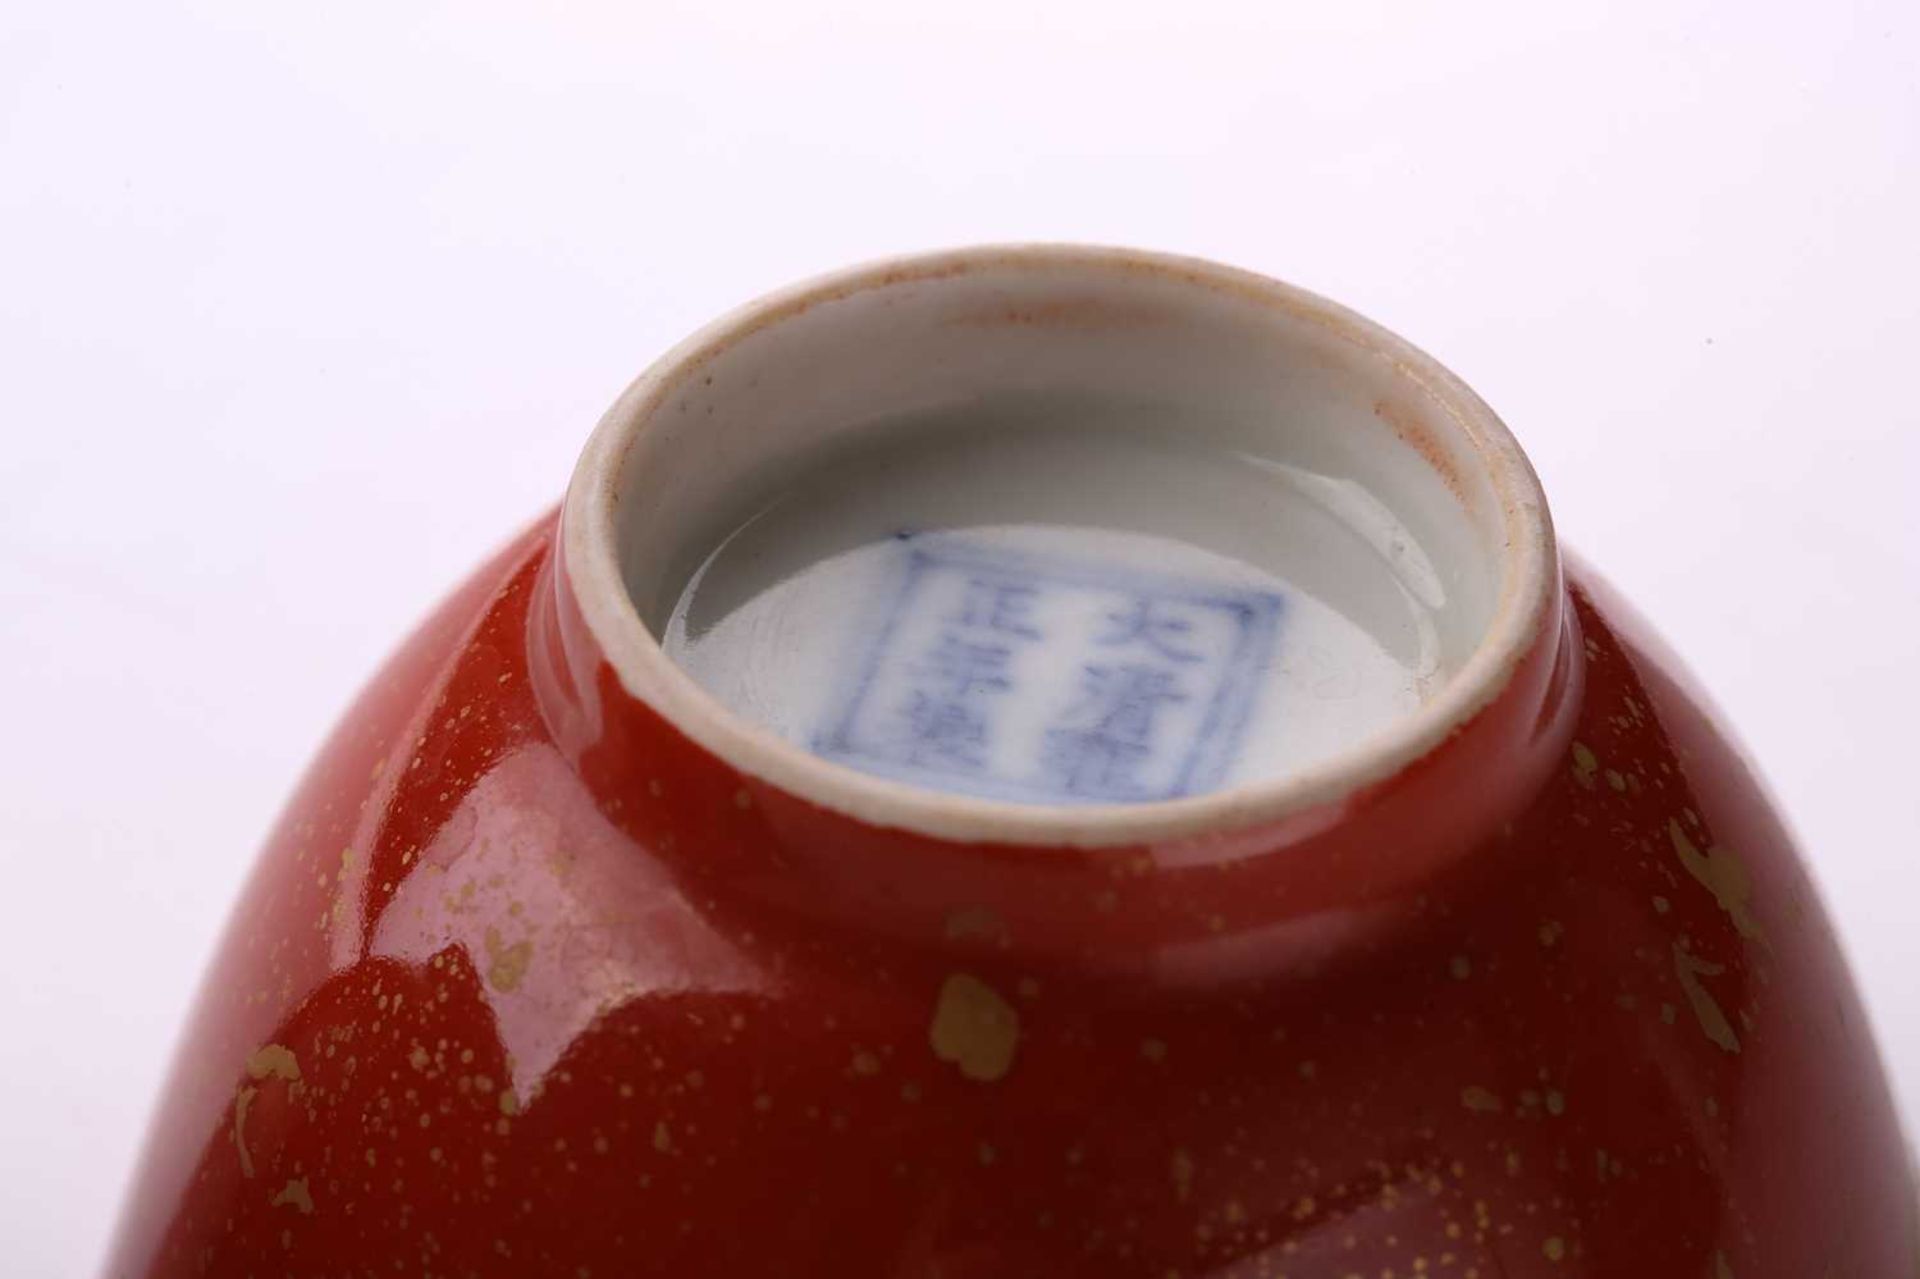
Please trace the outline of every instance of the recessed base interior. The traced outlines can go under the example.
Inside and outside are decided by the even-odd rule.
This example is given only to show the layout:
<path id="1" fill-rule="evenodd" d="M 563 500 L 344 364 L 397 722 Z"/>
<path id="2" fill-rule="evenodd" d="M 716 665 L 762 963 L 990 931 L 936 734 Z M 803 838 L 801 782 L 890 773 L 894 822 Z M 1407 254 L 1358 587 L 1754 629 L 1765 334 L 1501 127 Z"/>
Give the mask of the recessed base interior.
<path id="1" fill-rule="evenodd" d="M 920 788 L 1039 805 L 1153 803 L 1286 778 L 1358 748 L 1435 699 L 1482 642 L 1500 594 L 1503 522 L 1483 458 L 1401 365 L 1319 316 L 1169 276 L 1055 260 L 875 286 L 780 312 L 691 359 L 657 395 L 623 459 L 614 496 L 623 577 L 641 618 L 667 655 L 725 710 L 818 758 Z"/>
<path id="2" fill-rule="evenodd" d="M 1209 448 L 1204 431 L 1179 431 L 1179 408 L 1060 398 L 983 404 L 884 424 L 800 464 L 776 486 L 740 496 L 735 524 L 687 580 L 668 617 L 649 617 L 668 654 L 726 706 L 801 746 L 861 770 L 955 791 L 1040 803 L 1144 801 L 1197 794 L 1302 767 L 1414 710 L 1445 674 L 1435 613 L 1446 601 L 1432 562 L 1388 509 L 1356 488 L 1273 461 Z"/>

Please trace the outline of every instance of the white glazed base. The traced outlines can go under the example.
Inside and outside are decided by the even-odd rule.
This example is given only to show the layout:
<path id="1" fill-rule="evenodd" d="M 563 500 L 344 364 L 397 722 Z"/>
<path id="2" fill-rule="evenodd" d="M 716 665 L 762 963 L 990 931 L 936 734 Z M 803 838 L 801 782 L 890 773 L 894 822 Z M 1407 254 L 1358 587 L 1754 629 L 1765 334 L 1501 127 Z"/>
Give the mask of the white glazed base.
<path id="1" fill-rule="evenodd" d="M 1176 407 L 1057 401 L 971 406 L 870 431 L 738 501 L 740 522 L 694 572 L 661 630 L 665 652 L 726 707 L 798 746 L 863 771 L 937 789 L 1035 803 L 1149 802 L 1280 776 L 1323 759 L 1417 708 L 1445 675 L 1435 618 L 1446 591 L 1429 557 L 1386 505 L 1353 483 L 1210 447 Z"/>

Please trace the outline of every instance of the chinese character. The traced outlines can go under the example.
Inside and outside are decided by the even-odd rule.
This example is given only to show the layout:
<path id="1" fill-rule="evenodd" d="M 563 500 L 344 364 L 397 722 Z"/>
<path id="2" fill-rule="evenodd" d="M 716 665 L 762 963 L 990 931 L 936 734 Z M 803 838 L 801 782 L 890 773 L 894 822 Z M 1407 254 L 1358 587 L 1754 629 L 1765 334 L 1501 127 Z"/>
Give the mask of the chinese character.
<path id="1" fill-rule="evenodd" d="M 1170 614 L 1148 597 L 1142 596 L 1135 599 L 1130 610 L 1106 614 L 1110 628 L 1095 638 L 1097 644 L 1112 647 L 1142 643 L 1167 660 L 1180 663 L 1189 663 L 1201 660 L 1201 654 L 1179 643 L 1193 631 L 1193 624 L 1190 619 Z"/>
<path id="2" fill-rule="evenodd" d="M 1040 639 L 1041 632 L 1032 625 L 1028 614 L 1037 593 L 1035 585 L 973 577 L 968 582 L 960 613 L 952 619 L 964 627 L 983 629 L 1029 639 Z"/>
<path id="3" fill-rule="evenodd" d="M 1012 650 L 1008 645 L 987 641 L 968 640 L 951 631 L 943 632 L 940 642 L 914 669 L 916 674 L 930 678 L 943 696 L 965 699 L 976 692 L 1000 692 L 1011 686 L 1008 676 Z"/>
<path id="4" fill-rule="evenodd" d="M 1010 688 L 1009 665 L 1013 651 L 1005 644 L 969 640 L 949 630 L 928 655 L 911 669 L 917 681 L 902 712 L 907 728 L 908 761 L 916 765 L 938 764 L 969 770 L 984 768 L 983 749 L 987 742 L 988 724 L 982 699 Z"/>
<path id="5" fill-rule="evenodd" d="M 1122 797 L 1142 789 L 1132 771 L 1153 753 L 1155 716 L 1162 705 L 1187 701 L 1187 694 L 1178 689 L 1174 672 L 1163 667 L 1141 664 L 1086 666 L 1079 700 L 1065 713 L 1068 726 L 1047 730 L 1043 761 L 1048 770 L 1059 775 L 1067 792 Z"/>
<path id="6" fill-rule="evenodd" d="M 936 698 L 923 691 L 915 691 L 904 713 L 908 728 L 907 760 L 915 766 L 940 765 L 967 770 L 977 770 L 985 766 L 982 752 L 986 739 L 986 719 L 977 706 L 965 700 Z"/>

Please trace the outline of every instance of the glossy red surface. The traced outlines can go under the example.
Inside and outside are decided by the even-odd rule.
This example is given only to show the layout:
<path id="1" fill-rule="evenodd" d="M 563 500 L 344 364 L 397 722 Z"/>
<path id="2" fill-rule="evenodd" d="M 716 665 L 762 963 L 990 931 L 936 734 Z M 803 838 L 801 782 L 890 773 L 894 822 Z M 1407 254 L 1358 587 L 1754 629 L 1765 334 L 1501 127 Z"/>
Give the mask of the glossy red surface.
<path id="1" fill-rule="evenodd" d="M 1792 846 L 1748 769 L 1632 619 L 1582 574 L 1508 694 L 1427 761 L 1340 808 L 1267 829 L 1150 848 L 1083 850 L 961 846 L 862 825 L 745 779 L 626 697 L 576 622 L 543 523 L 482 570 L 408 642 L 353 709 L 300 788 L 246 890 L 187 1034 L 108 1270 L 112 1275 L 1215 1276 L 1565 1276 L 1909 1279 L 1916 1273 L 1915 1206 L 1907 1154 L 1841 957 Z"/>

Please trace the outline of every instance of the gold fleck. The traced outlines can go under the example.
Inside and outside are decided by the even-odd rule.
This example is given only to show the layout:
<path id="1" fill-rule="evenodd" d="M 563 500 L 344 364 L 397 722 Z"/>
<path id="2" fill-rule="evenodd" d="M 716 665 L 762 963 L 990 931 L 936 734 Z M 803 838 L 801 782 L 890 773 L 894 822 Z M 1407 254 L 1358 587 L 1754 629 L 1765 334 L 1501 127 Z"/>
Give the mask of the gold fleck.
<path id="1" fill-rule="evenodd" d="M 656 1152 L 667 1153 L 671 1148 L 671 1134 L 665 1121 L 658 1121 L 655 1126 L 652 1136 L 652 1145 Z"/>
<path id="2" fill-rule="evenodd" d="M 289 1180 L 283 1188 L 271 1198 L 270 1206 L 277 1207 L 289 1204 L 294 1206 L 304 1215 L 311 1215 L 314 1210 L 314 1203 L 310 1193 L 307 1180 L 302 1178 Z"/>
<path id="3" fill-rule="evenodd" d="M 1756 939 L 1762 933 L 1750 905 L 1751 883 L 1745 868 L 1736 855 L 1723 848 L 1710 848 L 1704 854 L 1692 843 L 1677 820 L 1669 819 L 1668 832 L 1675 854 L 1691 876 L 1709 890 L 1743 937 Z"/>
<path id="4" fill-rule="evenodd" d="M 512 1117 L 520 1112 L 520 1103 L 514 1088 L 503 1088 L 498 1095 L 498 1106 L 502 1115 Z"/>
<path id="5" fill-rule="evenodd" d="M 1540 945 L 1545 948 L 1553 947 L 1565 930 L 1564 925 L 1558 921 L 1549 920 L 1542 922 L 1537 931 L 1537 938 Z"/>
<path id="6" fill-rule="evenodd" d="M 733 802 L 736 807 L 743 810 L 752 806 L 752 796 L 744 787 L 734 791 Z"/>
<path id="7" fill-rule="evenodd" d="M 1699 979 L 1703 976 L 1716 976 L 1724 972 L 1724 966 L 1700 959 L 1686 952 L 1676 943 L 1673 948 L 1675 972 L 1689 1003 L 1706 1037 L 1727 1052 L 1740 1052 L 1740 1044 L 1736 1034 L 1721 1008 Z"/>
<path id="8" fill-rule="evenodd" d="M 1725 1256 L 1724 1252 L 1716 1251 L 1714 1258 L 1714 1279 L 1735 1279 L 1733 1271 Z"/>
<path id="9" fill-rule="evenodd" d="M 256 1089 L 249 1087 L 242 1087 L 236 1096 L 234 1108 L 233 1132 L 243 1176 L 250 1179 L 254 1176 L 254 1166 L 245 1142 L 244 1129 L 247 1111 L 256 1093 Z"/>
<path id="10" fill-rule="evenodd" d="M 1627 788 L 1627 782 L 1625 776 L 1617 770 L 1607 769 L 1604 774 L 1608 783 L 1615 792 L 1624 792 Z"/>
<path id="11" fill-rule="evenodd" d="M 880 1066 L 878 1058 L 870 1052 L 860 1051 L 855 1054 L 852 1060 L 852 1069 L 855 1074 L 861 1076 L 871 1076 L 879 1072 Z"/>
<path id="12" fill-rule="evenodd" d="M 1572 770 L 1575 780 L 1585 789 L 1594 789 L 1594 778 L 1599 766 L 1597 758 L 1592 750 L 1584 744 L 1576 741 L 1572 744 L 1573 766 Z"/>
<path id="13" fill-rule="evenodd" d="M 526 972 L 532 956 L 532 942 L 525 938 L 511 945 L 505 945 L 496 930 L 488 927 L 484 939 L 489 961 L 487 979 L 490 985 L 504 993 L 510 993 L 518 987 Z"/>
<path id="14" fill-rule="evenodd" d="M 1545 1240 L 1542 1246 L 1543 1255 L 1551 1261 L 1558 1262 L 1564 1259 L 1566 1252 L 1566 1246 L 1564 1240 L 1559 1236 L 1551 1236 Z"/>
<path id="15" fill-rule="evenodd" d="M 1453 978 L 1457 980 L 1466 980 L 1471 976 L 1472 970 L 1471 961 L 1464 955 L 1454 955 L 1449 962 L 1449 970 Z"/>
<path id="16" fill-rule="evenodd" d="M 411 1066 L 418 1071 L 424 1071 L 430 1062 L 430 1055 L 424 1046 L 415 1045 L 409 1054 L 408 1059 Z"/>
<path id="17" fill-rule="evenodd" d="M 298 1081 L 301 1076 L 294 1052 L 279 1044 L 266 1044 L 250 1055 L 245 1064 L 246 1073 L 256 1081 L 274 1077 L 289 1081 Z"/>
<path id="18" fill-rule="evenodd" d="M 1164 1061 L 1167 1055 L 1167 1046 L 1163 1041 L 1149 1038 L 1143 1041 L 1140 1046 L 1141 1055 L 1146 1059 L 1157 1064 Z"/>
<path id="19" fill-rule="evenodd" d="M 1014 1008 L 989 986 L 968 974 L 954 973 L 944 981 L 929 1030 L 929 1042 L 936 1058 L 956 1065 L 964 1077 L 981 1082 L 994 1082 L 1004 1077 L 1012 1066 L 1019 1035 L 1019 1018 Z"/>
<path id="20" fill-rule="evenodd" d="M 1551 1115 L 1558 1116 L 1563 1114 L 1565 1109 L 1565 1099 L 1563 1094 L 1556 1090 L 1548 1090 L 1545 1096 L 1545 1105 L 1547 1110 Z"/>
<path id="21" fill-rule="evenodd" d="M 1666 897 L 1659 895 L 1655 895 L 1652 899 L 1652 903 L 1656 912 L 1663 915 L 1668 913 L 1671 908 L 1671 903 Z"/>
<path id="22" fill-rule="evenodd" d="M 1503 1110 L 1503 1102 L 1498 1096 L 1489 1090 L 1479 1086 L 1469 1086 L 1461 1090 L 1460 1096 L 1461 1104 L 1469 1110 L 1478 1113 L 1497 1113 Z"/>

